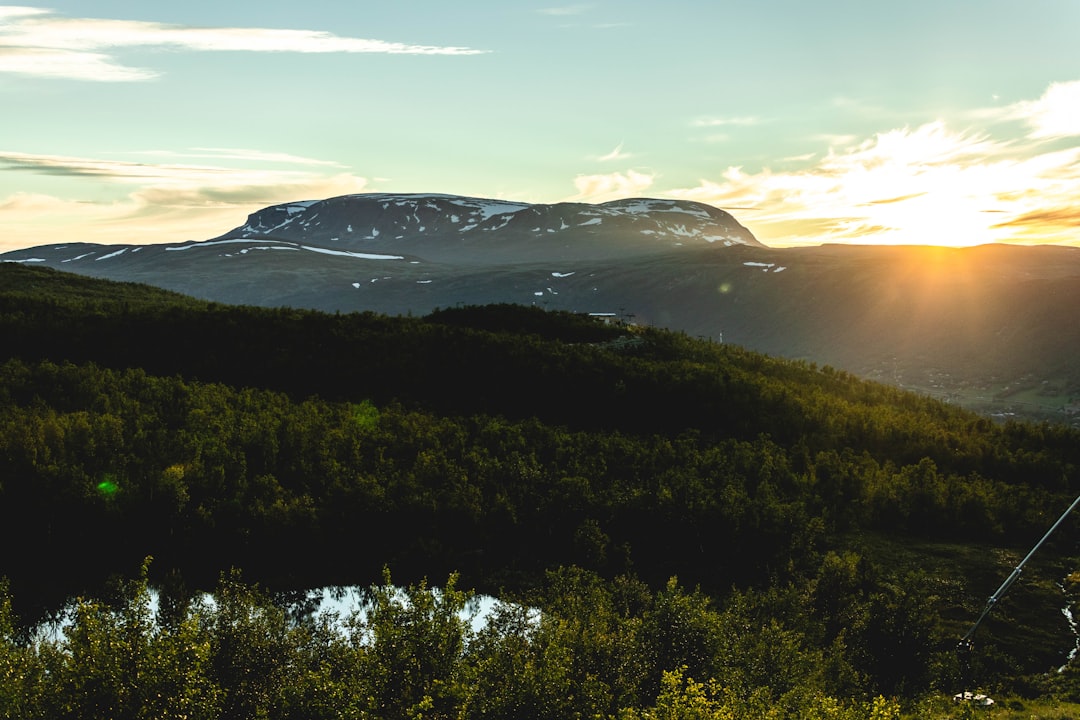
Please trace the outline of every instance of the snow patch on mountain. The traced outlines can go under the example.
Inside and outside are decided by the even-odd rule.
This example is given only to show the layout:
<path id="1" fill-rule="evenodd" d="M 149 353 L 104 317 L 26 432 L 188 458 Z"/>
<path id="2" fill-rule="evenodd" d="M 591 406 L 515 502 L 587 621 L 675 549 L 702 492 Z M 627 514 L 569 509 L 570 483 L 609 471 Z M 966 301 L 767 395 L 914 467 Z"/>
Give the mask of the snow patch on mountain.
<path id="1" fill-rule="evenodd" d="M 165 251 L 186 251 L 195 248 L 204 248 L 218 245 L 235 244 L 249 244 L 251 240 L 243 238 L 235 239 L 212 240 L 195 243 L 190 243 L 178 246 L 169 246 L 165 247 Z M 287 243 L 283 241 L 265 240 L 261 242 L 266 242 L 277 243 L 283 245 L 291 245 L 291 243 Z"/>
<path id="2" fill-rule="evenodd" d="M 775 273 L 782 272 L 788 268 L 785 266 L 778 266 L 774 263 L 769 263 L 749 261 L 743 263 L 743 265 L 749 267 L 762 268 L 763 272 L 769 272 L 771 271 Z"/>
<path id="3" fill-rule="evenodd" d="M 297 251 L 299 248 L 279 245 L 275 245 L 273 246 L 252 246 L 240 249 L 237 254 L 244 255 L 253 251 L 272 251 L 276 250 Z M 233 254 L 227 254 L 226 257 L 231 257 Z"/>
<path id="4" fill-rule="evenodd" d="M 623 213 L 636 214 L 675 213 L 693 215 L 702 218 L 711 218 L 709 212 L 702 207 L 690 205 L 673 200 L 642 198 L 636 198 L 625 200 L 618 200 L 604 203 L 601 207 L 614 209 Z"/>
<path id="5" fill-rule="evenodd" d="M 301 249 L 322 254 L 376 260 L 403 260 L 404 256 L 345 251 L 333 250 L 325 248 L 310 246 L 300 246 Z"/>
<path id="6" fill-rule="evenodd" d="M 275 240 L 259 240 L 260 245 L 251 245 L 253 240 L 245 238 L 206 241 L 176 246 L 165 247 L 165 251 L 185 251 L 195 248 L 203 248 L 221 245 L 227 245 L 244 244 L 249 246 L 238 252 L 244 254 L 251 250 L 273 250 L 280 249 L 297 251 L 302 250 L 322 254 L 372 260 L 405 260 L 404 256 L 339 250 Z M 104 256 L 98 260 L 119 255 L 123 250 Z"/>

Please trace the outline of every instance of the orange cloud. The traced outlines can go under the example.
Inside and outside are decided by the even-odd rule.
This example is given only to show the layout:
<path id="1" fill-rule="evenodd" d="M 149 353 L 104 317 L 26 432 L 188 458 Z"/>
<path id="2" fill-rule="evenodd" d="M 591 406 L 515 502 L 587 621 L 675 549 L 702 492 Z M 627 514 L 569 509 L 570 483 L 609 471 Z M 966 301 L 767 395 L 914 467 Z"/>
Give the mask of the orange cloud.
<path id="1" fill-rule="evenodd" d="M 761 240 L 776 246 L 836 242 L 966 245 L 994 242 L 1049 242 L 1080 245 L 1075 207 L 1080 196 L 1080 147 L 1055 148 L 1045 140 L 1080 134 L 1080 86 L 1079 82 L 1053 84 L 1039 100 L 1015 105 L 1008 112 L 1011 119 L 1023 119 L 1030 129 L 1026 137 L 1001 139 L 985 131 L 955 131 L 939 120 L 913 128 L 892 129 L 843 147 L 830 146 L 825 156 L 805 155 L 806 166 L 798 170 L 748 172 L 738 167 L 728 167 L 718 179 L 702 179 L 696 187 L 674 188 L 664 194 L 712 203 L 721 207 L 753 206 L 758 211 L 743 219 Z"/>
<path id="2" fill-rule="evenodd" d="M 653 185 L 655 179 L 655 175 L 631 170 L 624 172 L 615 172 L 607 174 L 579 175 L 574 179 L 574 184 L 578 191 L 576 195 L 565 200 L 571 202 L 602 202 L 641 195 Z"/>
<path id="3" fill-rule="evenodd" d="M 1074 206 L 1068 207 L 1046 209 L 1030 212 L 990 226 L 994 228 L 1029 227 L 1042 228 L 1048 227 L 1056 227 L 1064 229 L 1080 230 L 1080 208 Z"/>

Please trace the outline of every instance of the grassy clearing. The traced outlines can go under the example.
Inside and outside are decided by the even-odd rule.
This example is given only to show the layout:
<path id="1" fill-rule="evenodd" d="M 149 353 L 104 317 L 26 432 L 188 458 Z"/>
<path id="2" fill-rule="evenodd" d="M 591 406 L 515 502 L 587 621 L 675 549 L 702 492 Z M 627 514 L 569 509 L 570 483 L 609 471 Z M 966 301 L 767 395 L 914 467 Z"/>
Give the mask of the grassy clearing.
<path id="1" fill-rule="evenodd" d="M 1068 601 L 1062 586 L 1066 577 L 1080 566 L 1080 561 L 1063 553 L 1060 549 L 1077 536 L 1073 525 L 1061 529 L 1061 537 L 1052 538 L 1024 567 L 1022 575 L 1006 592 L 979 627 L 975 636 L 977 673 L 975 679 L 984 687 L 1000 689 L 996 677 L 1009 666 L 1024 673 L 1037 675 L 1054 672 L 1066 662 L 1068 652 L 1075 646 L 1076 638 L 1062 612 Z M 959 640 L 975 621 L 991 596 L 1031 548 L 1005 548 L 982 544 L 918 541 L 866 534 L 852 539 L 852 544 L 861 553 L 884 566 L 897 570 L 899 574 L 920 573 L 939 602 L 939 610 L 945 637 Z"/>
<path id="2" fill-rule="evenodd" d="M 1066 409 L 1071 407 L 1076 397 L 1075 392 L 1056 385 L 1045 385 L 1036 382 L 1023 387 L 1012 384 L 1001 383 L 987 386 L 957 387 L 953 386 L 929 387 L 906 385 L 906 389 L 934 397 L 982 414 L 1010 414 L 1022 419 L 1047 420 L 1066 423 L 1071 419 Z"/>
<path id="3" fill-rule="evenodd" d="M 907 720 L 1080 720 L 1080 704 L 1052 699 L 1031 700 L 1015 698 L 994 698 L 994 704 L 986 707 L 968 703 L 955 703 L 951 697 L 942 695 L 929 698 L 919 703 L 902 717 Z"/>

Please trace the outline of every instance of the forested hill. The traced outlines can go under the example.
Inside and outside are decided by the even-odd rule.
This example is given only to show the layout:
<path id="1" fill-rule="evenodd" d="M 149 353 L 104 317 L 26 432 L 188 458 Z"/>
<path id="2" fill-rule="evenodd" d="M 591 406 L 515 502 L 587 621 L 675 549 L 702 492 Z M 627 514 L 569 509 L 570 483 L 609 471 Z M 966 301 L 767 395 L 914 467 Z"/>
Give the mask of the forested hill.
<path id="1" fill-rule="evenodd" d="M 150 375 L 285 393 L 293 402 L 316 396 L 327 401 L 400 403 L 407 409 L 458 417 L 483 413 L 517 420 L 534 419 L 574 430 L 672 434 L 689 430 L 707 440 L 726 438 L 753 440 L 762 436 L 806 452 L 848 449 L 900 465 L 927 458 L 946 471 L 981 471 L 1000 480 L 1072 492 L 1061 485 L 1080 453 L 1068 454 L 1076 435 L 1054 427 L 1011 424 L 999 428 L 977 415 L 830 368 L 772 358 L 737 347 L 695 340 L 677 332 L 605 324 L 593 318 L 509 305 L 444 309 L 423 318 L 386 317 L 369 313 L 333 315 L 312 311 L 255 308 L 207 303 L 142 285 L 104 281 L 12 264 L 0 264 L 0 319 L 4 356 L 31 362 L 47 360 L 116 369 L 139 369 Z"/>
<path id="2" fill-rule="evenodd" d="M 520 596 L 544 586 L 546 573 L 576 566 L 601 578 L 632 577 L 657 591 L 673 576 L 719 603 L 735 594 L 764 612 L 876 688 L 895 691 L 929 687 L 940 642 L 975 614 L 1007 563 L 985 553 L 970 567 L 935 559 L 958 574 L 946 585 L 926 580 L 916 548 L 929 544 L 957 555 L 978 547 L 1025 548 L 1080 491 L 1080 434 L 1057 426 L 994 423 L 958 409 L 824 367 L 785 361 L 679 334 L 514 306 L 452 308 L 420 318 L 224 306 L 150 289 L 0 263 L 0 574 L 9 577 L 16 607 L 29 616 L 70 594 L 93 589 L 112 573 L 129 573 L 152 554 L 151 578 L 205 587 L 230 566 L 273 589 L 376 582 L 384 565 L 405 582 L 460 571 L 463 585 Z M 1043 619 L 1020 618 L 1032 633 L 1019 642 L 1001 625 L 994 666 L 1022 674 L 1043 670 L 1058 659 L 1062 632 Z M 1065 567 L 1063 544 L 1045 549 L 1048 564 Z M 1016 597 L 1044 601 L 1042 586 L 1029 582 Z"/>

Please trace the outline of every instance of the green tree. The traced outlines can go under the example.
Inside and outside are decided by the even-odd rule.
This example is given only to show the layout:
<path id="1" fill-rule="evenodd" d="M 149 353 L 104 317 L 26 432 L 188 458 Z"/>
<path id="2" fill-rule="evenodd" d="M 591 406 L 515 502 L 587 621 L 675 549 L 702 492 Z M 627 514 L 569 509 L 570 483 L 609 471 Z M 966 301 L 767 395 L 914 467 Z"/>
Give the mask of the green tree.
<path id="1" fill-rule="evenodd" d="M 457 576 L 451 576 L 441 590 L 431 589 L 423 582 L 400 589 L 391 584 L 390 573 L 385 571 L 383 585 L 372 587 L 363 614 L 354 616 L 351 621 L 354 643 L 363 648 L 361 670 L 369 711 L 377 717 L 389 720 L 418 720 L 422 718 L 450 718 L 458 715 L 466 696 L 464 659 L 466 642 L 470 632 L 468 619 L 463 617 L 471 595 L 456 588 Z"/>

